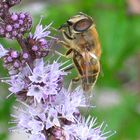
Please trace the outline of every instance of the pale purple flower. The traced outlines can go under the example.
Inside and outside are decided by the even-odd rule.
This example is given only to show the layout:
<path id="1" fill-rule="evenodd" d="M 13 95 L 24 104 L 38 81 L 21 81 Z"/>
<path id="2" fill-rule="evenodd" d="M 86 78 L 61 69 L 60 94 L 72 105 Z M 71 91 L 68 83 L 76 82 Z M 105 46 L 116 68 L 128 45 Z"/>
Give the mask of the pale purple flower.
<path id="1" fill-rule="evenodd" d="M 105 128 L 103 123 L 97 127 L 96 118 L 91 118 L 91 116 L 90 116 L 86 119 L 83 117 L 81 117 L 78 107 L 84 107 L 86 106 L 85 102 L 85 98 L 83 96 L 82 90 L 79 89 L 81 88 L 77 88 L 76 90 L 72 92 L 68 92 L 67 90 L 63 89 L 56 95 L 53 102 L 44 102 L 46 103 L 38 102 L 30 106 L 26 104 L 21 102 L 25 107 L 24 109 L 19 109 L 18 112 L 18 116 L 14 115 L 13 116 L 16 120 L 17 126 L 16 128 L 21 130 L 25 130 L 26 132 L 30 132 L 31 138 L 35 138 L 36 135 L 39 138 L 36 140 L 46 140 L 50 135 L 49 130 L 54 129 L 55 129 L 54 133 L 58 139 L 58 135 L 65 138 L 64 140 L 105 140 L 109 137 L 114 134 L 112 131 L 106 131 L 105 133 L 106 125 Z M 79 115 L 75 117 L 75 113 L 79 113 Z M 79 98 L 78 102 L 76 104 L 76 98 L 78 99 Z M 44 134 L 43 132 L 49 132 Z"/>
<path id="2" fill-rule="evenodd" d="M 46 119 L 47 119 L 45 124 L 46 128 L 45 126 L 46 130 L 54 126 L 60 127 L 60 123 L 58 118 L 58 114 L 57 110 L 53 109 L 55 108 L 50 108 L 47 113 L 48 115 Z"/>
<path id="3" fill-rule="evenodd" d="M 38 25 L 37 25 L 34 33 L 33 38 L 37 40 L 38 39 L 44 38 L 48 36 L 51 32 L 48 30 L 52 24 L 53 23 L 51 23 L 43 28 L 43 25 L 41 25 L 41 19 Z"/>
<path id="4" fill-rule="evenodd" d="M 45 92 L 44 88 L 38 85 L 31 85 L 28 90 L 27 95 L 27 96 L 31 96 L 34 97 L 35 101 L 37 101 L 39 104 L 41 101 L 41 99 L 43 99 Z"/>
<path id="5" fill-rule="evenodd" d="M 20 62 L 16 61 L 13 63 L 13 65 L 15 68 L 19 68 L 20 66 Z"/>
<path id="6" fill-rule="evenodd" d="M 86 119 L 84 118 L 79 119 L 76 123 L 68 126 L 69 125 L 65 125 L 64 127 L 64 131 L 67 138 L 67 140 L 70 140 L 71 138 L 75 139 L 84 140 L 105 140 L 109 137 L 115 133 L 111 131 L 106 131 L 105 133 L 106 125 L 104 128 L 103 123 L 101 125 L 97 126 L 96 119 L 95 117 L 95 119 L 90 116 Z"/>
<path id="7" fill-rule="evenodd" d="M 35 62 L 35 66 L 32 73 L 29 77 L 30 80 L 33 84 L 30 85 L 29 90 L 27 94 L 29 96 L 33 96 L 36 101 L 40 102 L 42 98 L 43 100 L 47 99 L 49 95 L 56 95 L 58 92 L 59 87 L 60 89 L 59 81 L 62 79 L 60 78 L 68 73 L 65 72 L 60 70 L 60 66 L 61 66 L 59 63 L 54 61 L 52 64 L 49 64 L 45 65 L 43 59 L 37 59 Z"/>
<path id="8" fill-rule="evenodd" d="M 60 113 L 63 118 L 65 118 L 70 121 L 75 122 L 75 118 L 74 113 L 79 113 L 79 109 L 77 108 L 82 107 L 87 107 L 86 103 L 85 102 L 86 100 L 83 94 L 83 91 L 79 88 L 76 89 L 72 92 L 67 91 L 66 89 L 62 89 L 60 93 L 58 94 L 57 95 L 55 100 L 54 103 L 53 103 L 58 112 Z"/>
<path id="9" fill-rule="evenodd" d="M 37 119 L 37 118 L 38 117 L 31 113 L 36 111 L 39 115 L 38 110 L 34 110 L 37 108 L 29 107 L 28 105 L 24 104 L 25 105 L 23 109 L 19 108 L 21 109 L 18 109 L 16 108 L 18 112 L 18 115 L 12 115 L 12 117 L 14 117 L 16 121 L 14 122 L 17 123 L 17 127 L 15 129 L 23 130 L 32 132 L 33 134 L 37 134 L 41 132 L 44 128 L 43 122 Z M 11 130 L 13 130 L 12 128 Z"/>
<path id="10" fill-rule="evenodd" d="M 27 124 L 31 131 L 32 131 L 36 134 L 38 134 L 38 132 L 41 132 L 44 128 L 44 126 L 43 122 L 35 120 L 31 120 L 27 123 L 29 124 Z"/>
<path id="11" fill-rule="evenodd" d="M 29 78 L 32 82 L 39 83 L 43 82 L 43 79 L 44 77 L 47 73 L 45 68 L 43 59 L 37 59 L 35 62 L 35 67 L 34 68 L 31 76 L 29 76 Z"/>
<path id="12" fill-rule="evenodd" d="M 30 72 L 28 68 L 26 67 L 24 68 L 23 68 L 21 72 L 16 75 L 14 75 L 10 76 L 7 80 L 2 80 L 2 82 L 4 82 L 10 85 L 9 91 L 15 94 L 16 94 L 21 91 L 25 89 L 27 89 L 28 85 L 28 82 L 27 84 L 25 78 L 29 76 Z"/>
<path id="13" fill-rule="evenodd" d="M 27 114 L 29 113 L 27 112 L 25 112 L 25 111 L 21 109 L 22 110 L 17 110 L 21 112 L 17 115 L 19 116 L 13 115 L 11 116 L 15 118 L 16 118 L 17 124 L 17 129 L 26 130 L 28 126 L 27 127 L 27 123 L 31 120 L 31 116 Z"/>
<path id="14" fill-rule="evenodd" d="M 15 94 L 24 89 L 25 85 L 25 83 L 23 79 L 19 76 L 17 75 L 13 75 L 15 76 L 11 76 L 10 79 L 11 80 L 3 80 L 3 82 L 5 82 L 9 84 L 10 85 L 12 86 L 9 88 L 9 90 L 10 92 L 15 93 Z"/>
<path id="15" fill-rule="evenodd" d="M 18 126 L 12 129 L 11 127 L 11 129 L 12 131 L 16 129 L 23 130 L 30 133 L 32 139 L 35 136 L 41 136 L 41 138 L 43 138 L 45 137 L 43 133 L 43 131 L 47 131 L 49 128 L 56 127 L 60 127 L 60 123 L 59 121 L 58 114 L 57 110 L 54 109 L 48 106 L 41 104 L 42 103 L 35 105 L 29 106 L 26 104 L 21 102 L 24 106 L 24 108 L 22 109 L 18 109 L 18 115 L 12 115 L 15 119 L 15 121 L 14 121 L 17 125 Z M 46 139 L 49 135 L 49 133 L 47 137 L 46 135 Z"/>
<path id="16" fill-rule="evenodd" d="M 36 27 L 34 34 L 33 34 L 30 32 L 28 39 L 29 46 L 32 51 L 32 55 L 36 58 L 34 59 L 39 59 L 44 57 L 47 56 L 50 50 L 52 43 L 53 42 L 55 42 L 56 38 L 51 36 L 50 37 L 50 33 L 51 33 L 49 29 L 51 25 L 52 24 L 46 25 L 43 29 L 43 25 L 41 25 L 41 22 L 42 18 L 39 23 Z M 50 39 L 46 39 L 48 40 L 44 39 L 47 37 L 52 38 Z"/>

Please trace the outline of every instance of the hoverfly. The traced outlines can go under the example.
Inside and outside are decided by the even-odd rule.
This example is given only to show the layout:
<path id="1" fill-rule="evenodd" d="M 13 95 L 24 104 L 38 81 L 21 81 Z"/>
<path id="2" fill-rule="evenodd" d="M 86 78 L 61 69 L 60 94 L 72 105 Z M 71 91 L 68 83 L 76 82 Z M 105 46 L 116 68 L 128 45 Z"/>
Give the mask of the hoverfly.
<path id="1" fill-rule="evenodd" d="M 100 60 L 101 52 L 100 43 L 98 38 L 98 34 L 96 30 L 95 25 L 92 18 L 89 16 L 83 13 L 80 13 L 70 18 L 67 22 L 60 26 L 59 30 L 60 30 L 63 36 L 64 40 L 65 41 L 60 41 L 61 44 L 69 50 L 66 52 L 66 56 L 70 56 L 72 58 L 76 68 L 79 74 L 79 77 L 74 78 L 72 81 L 76 81 L 74 82 L 81 80 L 82 84 L 82 87 L 85 92 L 87 92 L 91 91 L 92 88 L 96 82 L 97 79 L 100 71 Z"/>

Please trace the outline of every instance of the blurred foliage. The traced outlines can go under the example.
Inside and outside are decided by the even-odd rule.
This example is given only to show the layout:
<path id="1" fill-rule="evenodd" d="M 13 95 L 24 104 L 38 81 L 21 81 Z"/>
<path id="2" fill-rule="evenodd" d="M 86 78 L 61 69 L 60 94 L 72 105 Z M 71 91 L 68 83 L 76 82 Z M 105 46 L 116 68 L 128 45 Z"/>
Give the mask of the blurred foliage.
<path id="1" fill-rule="evenodd" d="M 118 132 L 109 139 L 111 140 L 140 140 L 140 111 L 136 111 L 139 105 L 140 99 L 140 90 L 130 90 L 132 86 L 136 85 L 136 83 L 140 83 L 139 77 L 140 73 L 139 71 L 135 73 L 139 66 L 139 60 L 137 60 L 135 56 L 140 55 L 140 40 L 139 42 L 140 34 L 140 27 L 139 29 L 140 21 L 140 16 L 136 15 L 129 15 L 127 11 L 128 7 L 125 0 L 107 0 L 103 1 L 95 0 L 82 0 L 52 1 L 46 0 L 44 6 L 43 10 L 34 15 L 34 25 L 38 22 L 40 17 L 40 13 L 44 15 L 43 24 L 49 23 L 53 21 L 53 25 L 56 29 L 62 24 L 70 17 L 81 11 L 93 17 L 95 21 L 97 30 L 98 30 L 102 48 L 102 55 L 101 62 L 102 68 L 101 72 L 105 76 L 100 76 L 96 85 L 99 89 L 108 88 L 117 90 L 122 100 L 119 104 L 110 108 L 103 109 L 97 106 L 91 113 L 93 116 L 97 116 L 100 122 L 104 120 L 109 125 L 109 129 L 115 130 Z M 10 99 L 0 102 L 0 128 L 2 123 L 8 128 L 6 125 L 9 119 L 10 110 L 14 100 L 10 98 Z M 18 48 L 17 43 L 0 40 L 0 42 L 6 46 L 12 46 Z M 136 59 L 138 65 L 133 65 L 127 61 L 132 59 Z M 4 140 L 6 134 L 0 132 L 0 140 Z M 1 76 L 6 75 L 5 70 L 1 67 L 0 69 L 2 73 Z M 70 78 L 74 77 L 76 74 L 74 70 Z M 135 78 L 134 85 L 129 84 Z M 128 87 L 124 85 L 128 83 Z M 18 9 L 22 8 L 20 5 Z M 105 93 L 103 90 L 101 94 Z"/>

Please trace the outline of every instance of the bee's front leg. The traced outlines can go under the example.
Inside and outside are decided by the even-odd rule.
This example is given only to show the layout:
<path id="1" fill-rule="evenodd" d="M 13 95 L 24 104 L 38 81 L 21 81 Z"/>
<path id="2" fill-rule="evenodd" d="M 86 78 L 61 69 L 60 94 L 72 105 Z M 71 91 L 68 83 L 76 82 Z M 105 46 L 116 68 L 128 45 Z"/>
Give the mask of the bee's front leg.
<path id="1" fill-rule="evenodd" d="M 76 39 L 74 37 L 69 35 L 66 31 L 62 31 L 62 33 L 65 39 L 72 40 Z"/>
<path id="2" fill-rule="evenodd" d="M 68 43 L 62 40 L 58 40 L 57 43 L 58 44 L 63 45 L 65 48 L 70 49 L 70 47 Z"/>

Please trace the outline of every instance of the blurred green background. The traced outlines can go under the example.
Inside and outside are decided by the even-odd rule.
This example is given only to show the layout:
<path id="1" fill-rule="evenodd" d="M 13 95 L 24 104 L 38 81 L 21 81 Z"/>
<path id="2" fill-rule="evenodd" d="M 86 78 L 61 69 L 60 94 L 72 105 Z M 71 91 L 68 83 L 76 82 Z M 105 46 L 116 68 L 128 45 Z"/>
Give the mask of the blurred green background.
<path id="1" fill-rule="evenodd" d="M 95 96 L 93 101 L 96 106 L 96 108 L 89 113 L 94 116 L 97 116 L 100 123 L 103 121 L 108 124 L 108 130 L 116 130 L 116 134 L 109 138 L 111 140 L 140 140 L 140 2 L 137 0 L 70 0 L 29 0 L 22 0 L 22 3 L 13 9 L 17 11 L 26 11 L 30 12 L 33 16 L 34 26 L 38 23 L 41 15 L 44 15 L 43 24 L 48 24 L 53 21 L 53 27 L 57 28 L 63 23 L 70 17 L 81 11 L 93 17 L 94 18 L 99 35 L 101 43 L 102 49 L 102 56 L 101 60 L 102 70 L 94 90 Z M 8 94 L 7 86 L 0 84 L 1 93 L 0 102 L 0 140 L 11 140 L 8 136 L 9 133 L 8 130 L 10 118 L 10 113 L 13 109 L 12 106 L 15 101 L 14 97 L 10 97 L 7 101 L 5 98 Z M 19 48 L 16 42 L 10 42 L 6 40 L 0 39 L 0 42 L 7 47 L 12 47 Z M 1 65 L 0 70 L 0 77 L 7 76 L 6 72 Z M 72 78 L 77 74 L 73 71 Z"/>

